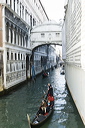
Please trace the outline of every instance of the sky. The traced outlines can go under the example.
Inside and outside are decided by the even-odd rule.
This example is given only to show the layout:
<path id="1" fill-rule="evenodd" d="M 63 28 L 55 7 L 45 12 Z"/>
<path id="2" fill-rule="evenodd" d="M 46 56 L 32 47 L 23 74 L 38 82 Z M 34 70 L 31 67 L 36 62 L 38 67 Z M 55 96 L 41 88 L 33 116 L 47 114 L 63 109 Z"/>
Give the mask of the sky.
<path id="1" fill-rule="evenodd" d="M 55 22 L 59 22 L 61 18 L 62 21 L 64 18 L 64 6 L 65 0 L 41 0 L 41 2 L 47 14 L 49 19 L 52 20 L 57 21 Z"/>

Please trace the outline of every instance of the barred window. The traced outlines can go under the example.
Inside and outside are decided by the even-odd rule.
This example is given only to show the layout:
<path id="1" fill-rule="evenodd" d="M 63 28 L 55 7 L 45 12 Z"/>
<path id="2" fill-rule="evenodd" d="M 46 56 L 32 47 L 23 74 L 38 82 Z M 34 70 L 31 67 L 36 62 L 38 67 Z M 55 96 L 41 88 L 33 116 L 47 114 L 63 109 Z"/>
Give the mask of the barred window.
<path id="1" fill-rule="evenodd" d="M 60 34 L 61 33 L 56 33 L 57 38 Z"/>
<path id="2" fill-rule="evenodd" d="M 45 33 L 41 33 L 41 37 L 45 37 Z"/>

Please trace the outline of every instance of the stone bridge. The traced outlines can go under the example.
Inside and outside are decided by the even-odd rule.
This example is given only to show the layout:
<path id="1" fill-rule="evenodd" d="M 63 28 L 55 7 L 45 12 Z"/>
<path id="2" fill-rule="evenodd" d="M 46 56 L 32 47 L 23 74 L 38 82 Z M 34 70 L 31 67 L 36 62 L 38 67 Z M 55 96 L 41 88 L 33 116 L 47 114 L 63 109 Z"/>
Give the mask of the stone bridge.
<path id="1" fill-rule="evenodd" d="M 58 25 L 55 21 L 48 20 L 50 21 L 47 21 L 42 24 L 38 26 L 36 26 L 32 29 L 31 34 L 31 46 L 32 50 L 39 46 L 44 45 L 48 45 L 46 44 L 51 45 L 62 45 L 62 27 L 59 23 Z"/>

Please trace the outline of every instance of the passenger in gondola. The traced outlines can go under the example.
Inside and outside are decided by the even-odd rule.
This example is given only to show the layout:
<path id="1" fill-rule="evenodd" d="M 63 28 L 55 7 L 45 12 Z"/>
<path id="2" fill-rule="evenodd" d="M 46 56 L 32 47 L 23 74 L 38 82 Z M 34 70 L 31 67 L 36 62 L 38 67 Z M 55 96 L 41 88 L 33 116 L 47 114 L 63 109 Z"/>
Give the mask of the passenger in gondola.
<path id="1" fill-rule="evenodd" d="M 54 103 L 54 96 L 48 96 L 48 101 L 50 101 L 50 109 L 53 109 Z"/>
<path id="2" fill-rule="evenodd" d="M 47 112 L 46 111 L 47 104 L 45 100 L 42 100 L 42 102 L 38 112 L 37 115 L 43 115 Z"/>
<path id="3" fill-rule="evenodd" d="M 47 105 L 45 101 L 46 100 L 42 100 L 41 108 L 43 112 L 44 110 L 44 113 L 46 113 L 46 109 Z"/>
<path id="4" fill-rule="evenodd" d="M 50 110 L 50 101 L 48 99 L 48 102 L 46 110 L 48 113 Z"/>
<path id="5" fill-rule="evenodd" d="M 38 115 L 44 115 L 44 111 L 42 110 L 41 105 L 37 114 Z"/>

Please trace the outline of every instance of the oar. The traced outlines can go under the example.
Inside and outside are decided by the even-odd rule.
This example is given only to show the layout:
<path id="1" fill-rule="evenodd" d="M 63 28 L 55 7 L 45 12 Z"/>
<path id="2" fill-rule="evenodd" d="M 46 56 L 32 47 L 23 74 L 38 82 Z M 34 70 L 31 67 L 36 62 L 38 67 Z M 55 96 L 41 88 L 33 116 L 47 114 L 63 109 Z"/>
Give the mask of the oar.
<path id="1" fill-rule="evenodd" d="M 30 118 L 28 114 L 27 113 L 28 125 L 29 123 L 29 128 L 31 128 L 30 122 Z"/>

